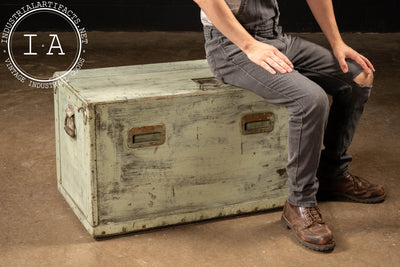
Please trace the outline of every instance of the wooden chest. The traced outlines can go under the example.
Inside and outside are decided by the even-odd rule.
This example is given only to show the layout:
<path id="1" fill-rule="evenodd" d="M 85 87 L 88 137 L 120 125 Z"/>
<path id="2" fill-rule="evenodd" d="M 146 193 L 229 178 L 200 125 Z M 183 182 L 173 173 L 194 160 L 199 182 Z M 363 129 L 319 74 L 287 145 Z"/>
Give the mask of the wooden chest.
<path id="1" fill-rule="evenodd" d="M 268 103 L 261 97 L 249 91 L 224 84 L 213 78 L 205 60 L 82 70 L 67 82 L 63 81 L 55 90 L 54 94 L 58 188 L 75 213 L 92 236 L 101 237 L 169 225 L 268 209 L 283 206 L 288 190 L 285 168 L 287 160 L 288 111 L 284 107 Z"/>

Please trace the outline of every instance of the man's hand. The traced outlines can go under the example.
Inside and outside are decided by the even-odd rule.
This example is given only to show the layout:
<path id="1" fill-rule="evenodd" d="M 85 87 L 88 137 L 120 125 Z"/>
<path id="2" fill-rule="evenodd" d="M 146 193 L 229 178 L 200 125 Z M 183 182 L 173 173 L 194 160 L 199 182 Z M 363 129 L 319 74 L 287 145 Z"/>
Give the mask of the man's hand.
<path id="1" fill-rule="evenodd" d="M 243 50 L 249 59 L 256 64 L 262 67 L 272 74 L 276 74 L 276 70 L 282 73 L 292 72 L 294 67 L 290 60 L 282 53 L 278 49 L 273 46 L 255 40 L 249 47 L 247 47 Z"/>
<path id="2" fill-rule="evenodd" d="M 276 74 L 276 72 L 273 68 L 282 73 L 292 72 L 293 64 L 288 60 L 286 56 L 273 46 L 260 42 L 253 38 L 239 22 L 233 14 L 225 0 L 194 0 L 206 14 L 215 26 L 230 40 L 235 44 L 247 55 L 250 60 L 264 68 L 272 74 Z"/>
<path id="3" fill-rule="evenodd" d="M 368 59 L 357 52 L 350 47 L 345 44 L 346 43 L 341 42 L 341 43 L 332 47 L 333 51 L 334 54 L 338 61 L 343 72 L 346 73 L 348 72 L 348 68 L 347 64 L 345 60 L 347 58 L 353 59 L 355 61 L 364 69 L 366 73 L 370 74 L 372 69 L 372 71 L 376 71 L 375 70 L 372 64 Z"/>
<path id="4" fill-rule="evenodd" d="M 369 60 L 345 44 L 342 39 L 339 32 L 333 10 L 332 0 L 306 0 L 314 16 L 318 23 L 328 40 L 331 45 L 334 54 L 338 61 L 343 72 L 346 73 L 348 72 L 348 67 L 345 60 L 346 58 L 350 58 L 354 60 L 363 67 L 366 73 L 370 74 L 371 70 L 375 71 L 374 67 Z"/>

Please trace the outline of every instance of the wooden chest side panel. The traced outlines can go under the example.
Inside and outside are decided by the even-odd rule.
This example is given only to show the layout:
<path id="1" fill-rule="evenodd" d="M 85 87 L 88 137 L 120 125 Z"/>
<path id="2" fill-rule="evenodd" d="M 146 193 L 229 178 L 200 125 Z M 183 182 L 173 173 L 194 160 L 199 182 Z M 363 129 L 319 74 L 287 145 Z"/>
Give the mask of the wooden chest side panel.
<path id="1" fill-rule="evenodd" d="M 93 226 L 97 224 L 97 207 L 96 199 L 93 195 L 94 188 L 97 184 L 93 180 L 95 177 L 95 160 L 94 145 L 91 140 L 94 140 L 94 129 L 93 110 L 89 110 L 83 101 L 67 86 L 63 85 L 55 89 L 56 131 L 57 135 L 56 140 L 57 150 L 58 188 L 79 218 L 87 225 Z M 66 115 L 66 107 L 72 108 L 74 115 L 74 121 L 76 129 L 76 137 L 69 136 L 64 129 L 64 122 Z M 78 111 L 81 107 L 86 109 Z"/>
<path id="2" fill-rule="evenodd" d="M 246 90 L 227 91 L 223 92 L 153 99 L 96 105 L 96 132 L 99 220 L 101 224 L 114 223 L 185 213 L 268 199 L 281 198 L 287 194 L 285 166 L 287 161 L 287 131 L 288 111 L 283 107 L 270 104 L 260 97 Z M 166 139 L 164 144 L 139 148 L 128 148 L 128 132 L 130 128 L 163 124 L 166 130 Z M 259 112 L 273 112 L 275 116 L 275 125 L 273 132 L 245 135 L 241 133 L 241 116 Z"/>

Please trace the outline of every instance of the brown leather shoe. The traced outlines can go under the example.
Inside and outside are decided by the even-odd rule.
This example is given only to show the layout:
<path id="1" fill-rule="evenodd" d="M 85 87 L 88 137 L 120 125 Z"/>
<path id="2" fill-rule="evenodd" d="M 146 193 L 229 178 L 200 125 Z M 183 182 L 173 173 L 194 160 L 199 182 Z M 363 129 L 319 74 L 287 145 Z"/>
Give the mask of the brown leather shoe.
<path id="1" fill-rule="evenodd" d="M 349 199 L 353 201 L 364 203 L 378 203 L 384 201 L 386 195 L 382 185 L 372 184 L 366 180 L 360 177 L 349 174 L 341 177 L 328 179 L 329 178 L 319 178 L 319 188 L 317 196 L 320 199 L 328 199 L 338 197 L 343 197 Z"/>
<path id="2" fill-rule="evenodd" d="M 281 219 L 283 224 L 288 228 L 292 230 L 296 237 L 299 242 L 303 245 L 311 249 L 319 251 L 326 251 L 331 250 L 335 247 L 335 243 L 333 239 L 333 236 L 331 231 L 325 223 L 323 219 L 320 211 L 318 207 L 298 207 L 293 205 L 286 201 Z"/>

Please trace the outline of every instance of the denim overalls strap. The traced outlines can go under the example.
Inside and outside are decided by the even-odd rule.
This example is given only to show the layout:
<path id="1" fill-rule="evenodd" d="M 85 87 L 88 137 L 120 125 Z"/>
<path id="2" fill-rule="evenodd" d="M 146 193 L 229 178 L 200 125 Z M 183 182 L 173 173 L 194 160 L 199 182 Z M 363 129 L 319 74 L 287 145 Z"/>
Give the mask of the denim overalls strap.
<path id="1" fill-rule="evenodd" d="M 272 34 L 276 36 L 282 32 L 281 27 L 278 26 L 279 22 L 279 16 L 280 14 L 278 5 L 277 0 L 242 0 L 241 5 L 237 14 L 236 13 L 236 17 L 241 24 L 251 33 L 262 31 L 266 33 L 270 32 Z"/>

